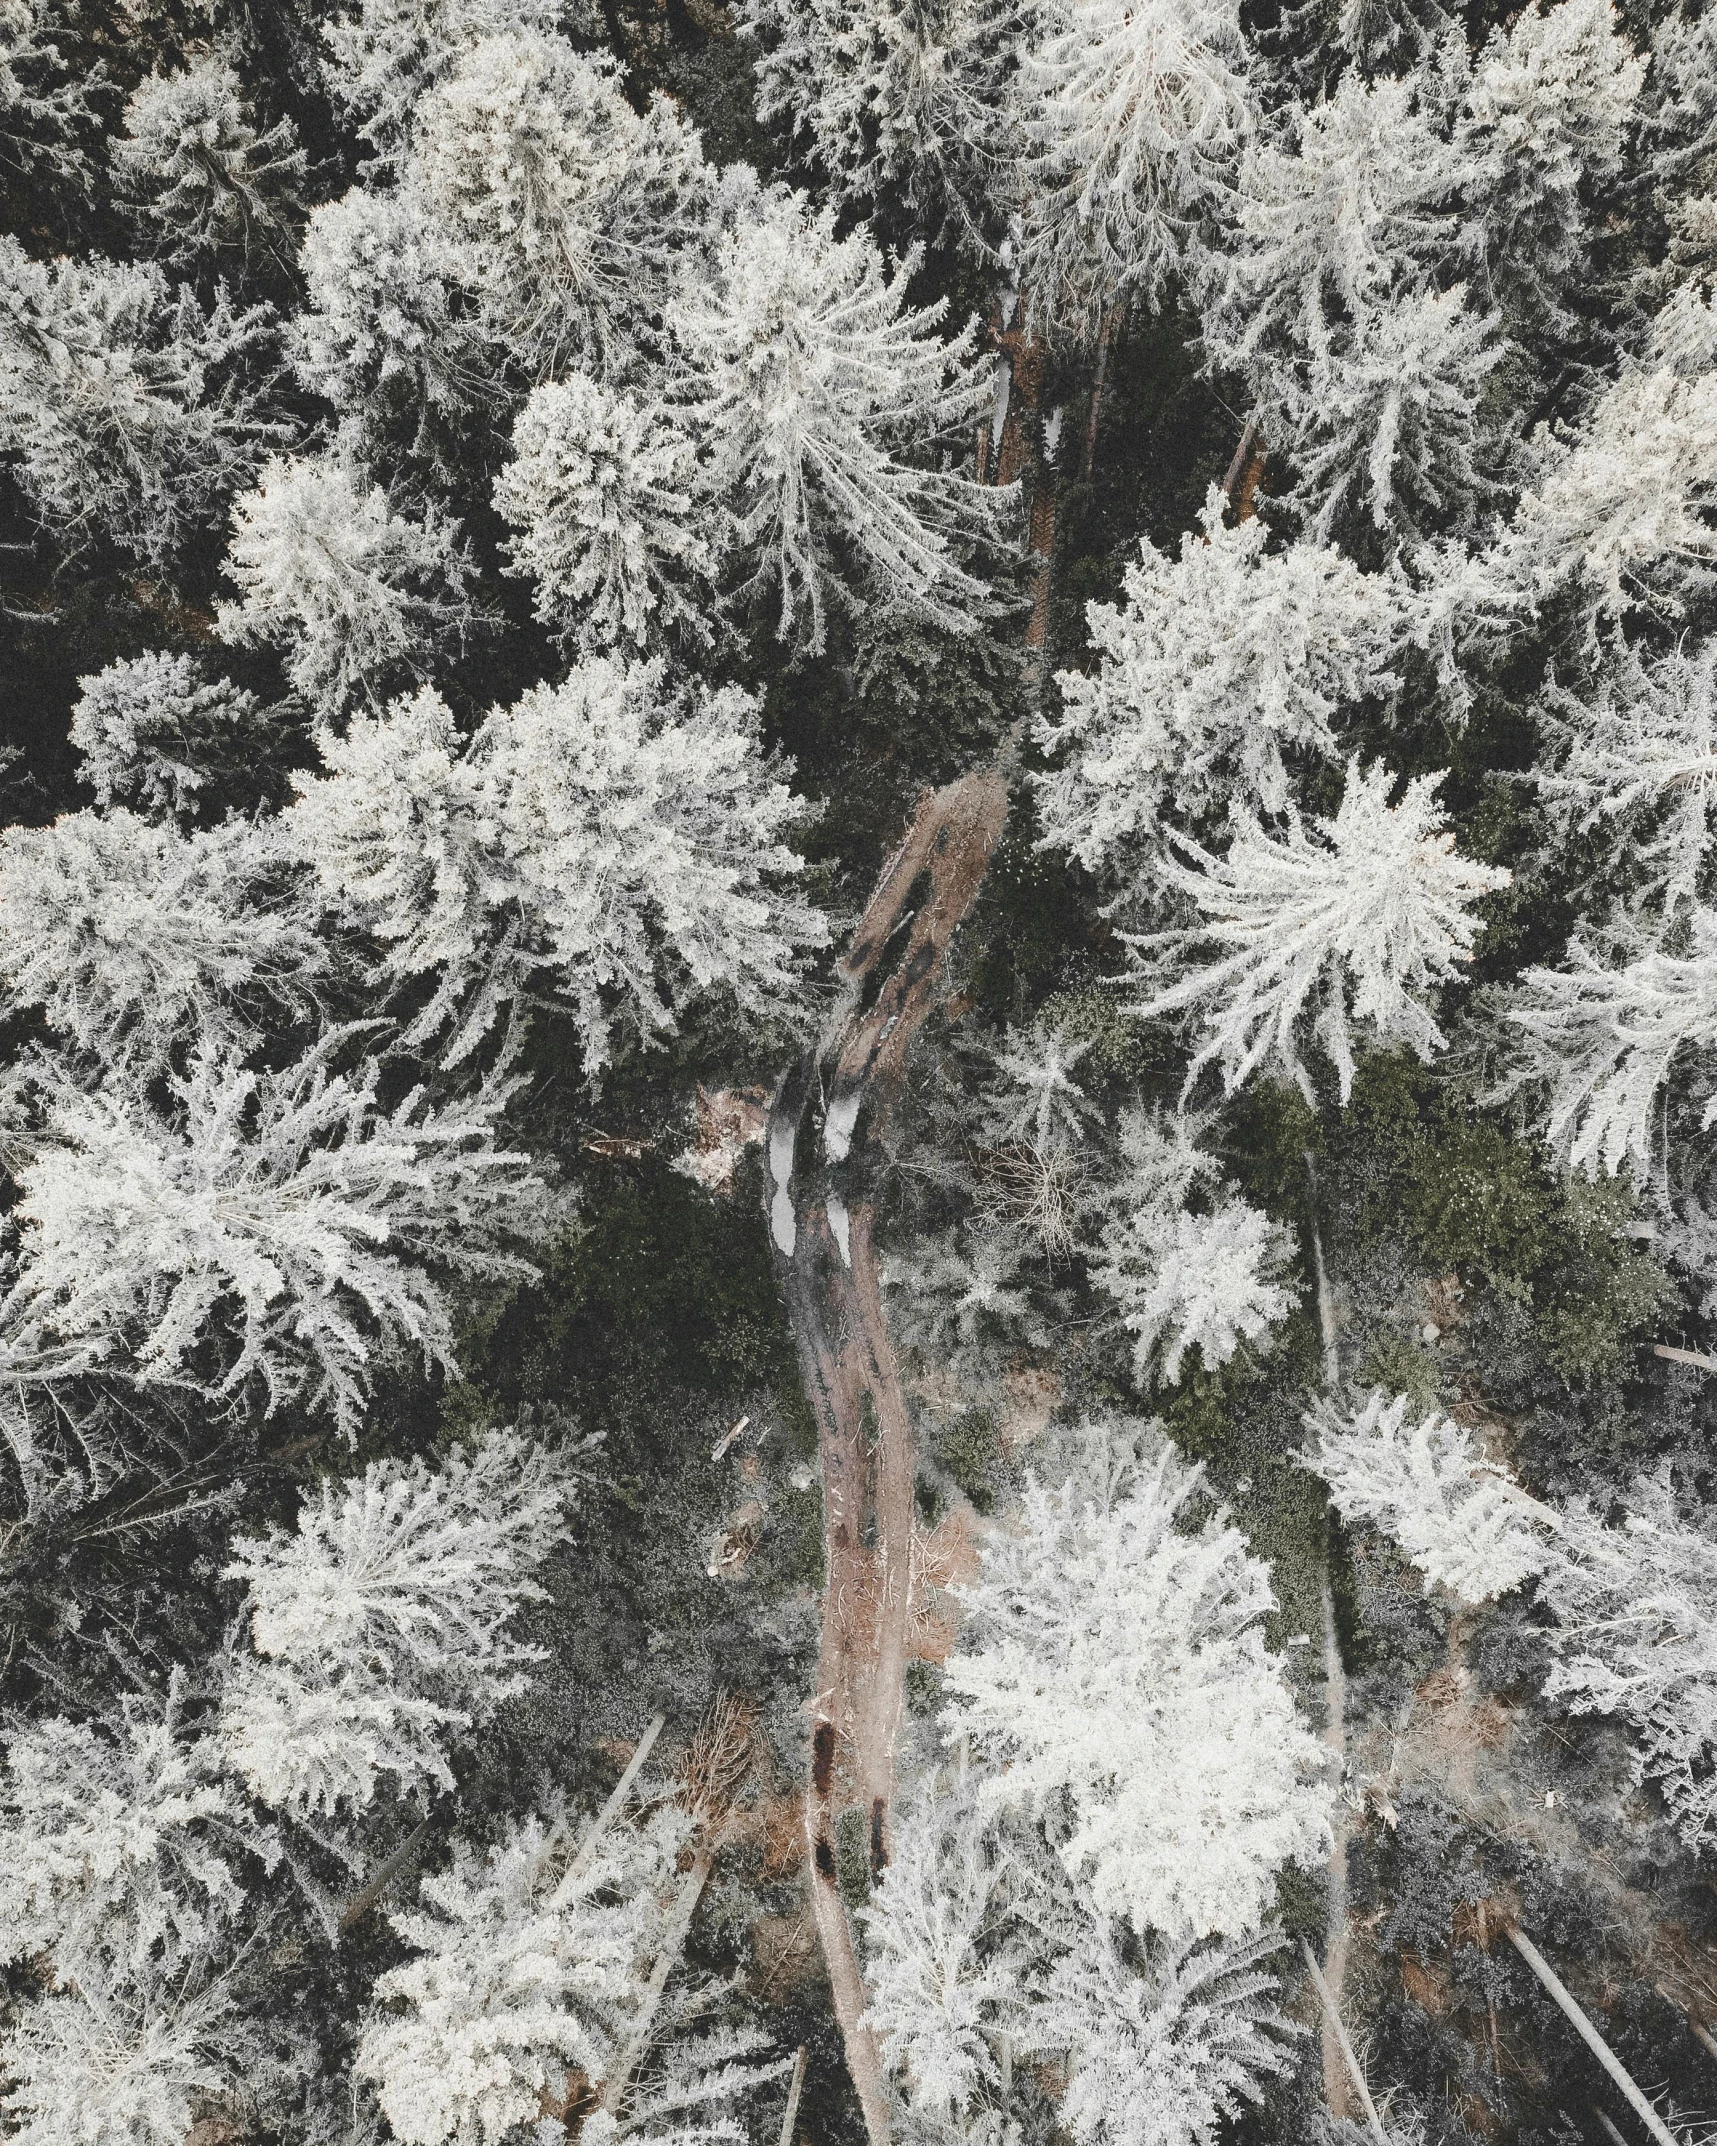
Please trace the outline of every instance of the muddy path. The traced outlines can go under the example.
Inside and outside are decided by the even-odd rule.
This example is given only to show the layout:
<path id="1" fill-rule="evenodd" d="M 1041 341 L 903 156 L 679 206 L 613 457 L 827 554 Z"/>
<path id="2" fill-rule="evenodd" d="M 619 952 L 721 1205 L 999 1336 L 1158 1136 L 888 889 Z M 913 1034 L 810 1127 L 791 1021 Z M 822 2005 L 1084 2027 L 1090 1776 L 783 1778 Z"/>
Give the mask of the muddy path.
<path id="1" fill-rule="evenodd" d="M 812 1702 L 811 1771 L 804 1812 L 810 1897 L 845 2045 L 872 2146 L 887 2146 L 890 2118 L 879 2054 L 863 2017 L 866 1995 L 838 1878 L 838 1823 L 844 1812 L 859 1812 L 874 1876 L 886 1865 L 910 1621 L 915 1466 L 909 1414 L 881 1306 L 867 1178 L 867 1161 L 899 1085 L 910 1043 L 937 998 L 948 947 L 981 885 L 1007 814 L 1007 787 L 1001 773 L 986 769 L 922 799 L 902 845 L 886 865 L 839 970 L 841 997 L 819 1040 L 782 1080 L 772 1106 L 766 1140 L 765 1199 L 775 1261 L 819 1434 L 824 1496 L 826 1569 L 817 1688 Z"/>

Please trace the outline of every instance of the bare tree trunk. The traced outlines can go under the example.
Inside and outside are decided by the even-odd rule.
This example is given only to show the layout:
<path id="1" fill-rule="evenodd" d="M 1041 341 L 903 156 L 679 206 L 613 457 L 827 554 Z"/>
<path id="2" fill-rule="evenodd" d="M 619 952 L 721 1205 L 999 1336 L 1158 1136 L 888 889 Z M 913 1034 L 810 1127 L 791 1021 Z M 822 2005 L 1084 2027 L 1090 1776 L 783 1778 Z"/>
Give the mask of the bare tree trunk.
<path id="1" fill-rule="evenodd" d="M 1089 482 L 1093 472 L 1100 417 L 1110 346 L 1114 332 L 1113 316 L 1106 316 L 1099 327 L 1092 390 L 1087 422 L 1082 472 L 1082 481 Z"/>
<path id="2" fill-rule="evenodd" d="M 698 1847 L 690 1869 L 682 1880 L 672 1918 L 664 1933 L 661 1947 L 629 2038 L 617 2064 L 602 2085 L 601 2106 L 616 2114 L 634 2074 L 647 2049 L 669 1977 L 682 1955 L 693 1918 L 713 1868 L 714 1852 L 708 1845 Z"/>
<path id="3" fill-rule="evenodd" d="M 1690 2011 L 1685 2003 L 1676 1999 L 1660 1982 L 1653 1985 L 1658 1995 L 1681 2011 L 1690 2032 L 1712 2058 L 1717 2061 L 1717 2041 L 1703 2022 Z"/>
<path id="4" fill-rule="evenodd" d="M 1232 503 L 1241 480 L 1250 462 L 1259 430 L 1258 418 L 1255 413 L 1246 420 L 1240 440 L 1223 481 L 1222 489 Z"/>
<path id="5" fill-rule="evenodd" d="M 1336 2040 L 1367 2122 L 1379 2146 L 1389 2146 L 1388 2140 L 1331 1991 L 1308 1944 L 1302 1938 L 1301 1947 L 1305 1961 L 1323 2005 L 1325 2019 Z"/>
<path id="6" fill-rule="evenodd" d="M 1316 1977 L 1324 2002 L 1322 2059 L 1326 2100 L 1335 2116 L 1351 2115 L 1346 2075 L 1355 2068 L 1339 2015 L 1349 1948 L 1349 1898 L 1347 1876 L 1348 1806 L 1338 1793 L 1331 1821 L 1331 1846 L 1327 1870 L 1325 1973 Z M 1321 1592 L 1326 1698 L 1325 1741 L 1334 1755 L 1338 1784 L 1345 1765 L 1345 1679 L 1326 1553 Z M 1333 1299 L 1326 1272 L 1317 1213 L 1317 1181 L 1314 1159 L 1308 1150 L 1303 1156 L 1311 1198 L 1310 1225 L 1326 1389 L 1333 1392 L 1339 1384 L 1340 1367 Z"/>
<path id="7" fill-rule="evenodd" d="M 339 1918 L 339 1933 L 344 1935 L 357 1926 L 378 1902 L 390 1884 L 417 1860 L 427 1841 L 431 1828 L 431 1821 L 425 1818 L 387 1859 L 346 1906 Z"/>
<path id="8" fill-rule="evenodd" d="M 779 2146 L 792 2146 L 793 2133 L 806 2069 L 807 2054 L 806 2045 L 800 2044 L 797 2051 L 779 2138 Z"/>
<path id="9" fill-rule="evenodd" d="M 580 1875 L 588 1866 L 597 1845 L 622 1808 L 656 1741 L 664 1726 L 664 1717 L 658 1714 L 647 1727 L 619 1781 L 589 1827 L 569 1869 L 568 1877 Z"/>
<path id="10" fill-rule="evenodd" d="M 1325 2005 L 1322 2051 L 1326 2099 L 1335 2116 L 1352 2114 L 1346 2089 L 1346 2073 L 1353 2065 L 1337 2010 L 1344 1987 L 1348 1954 L 1349 1898 L 1347 1878 L 1348 1823 L 1346 1802 L 1338 1794 L 1331 1822 L 1332 1839 L 1327 1874 L 1325 1964 L 1328 1982 L 1314 1970 Z M 1345 1766 L 1345 1677 L 1334 1613 L 1333 1596 L 1326 1562 L 1321 1588 L 1326 1689 L 1326 1743 L 1333 1753 L 1338 1785 Z"/>
<path id="11" fill-rule="evenodd" d="M 1583 2010 L 1529 1939 L 1512 1923 L 1505 1932 L 1538 1980 L 1598 2059 L 1659 2146 L 1678 2146 L 1673 2134 Z"/>

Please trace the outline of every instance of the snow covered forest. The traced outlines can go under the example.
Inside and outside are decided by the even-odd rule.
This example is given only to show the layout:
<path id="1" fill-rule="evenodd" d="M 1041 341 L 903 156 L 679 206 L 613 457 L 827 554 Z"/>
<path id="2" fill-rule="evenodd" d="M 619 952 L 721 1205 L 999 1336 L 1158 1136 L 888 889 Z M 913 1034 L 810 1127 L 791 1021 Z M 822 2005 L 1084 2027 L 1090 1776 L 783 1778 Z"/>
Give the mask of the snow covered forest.
<path id="1" fill-rule="evenodd" d="M 1717 2135 L 1717 9 L 1688 0 L 634 0 L 0 0 L 0 2141 L 60 2146 L 1701 2146 Z"/>

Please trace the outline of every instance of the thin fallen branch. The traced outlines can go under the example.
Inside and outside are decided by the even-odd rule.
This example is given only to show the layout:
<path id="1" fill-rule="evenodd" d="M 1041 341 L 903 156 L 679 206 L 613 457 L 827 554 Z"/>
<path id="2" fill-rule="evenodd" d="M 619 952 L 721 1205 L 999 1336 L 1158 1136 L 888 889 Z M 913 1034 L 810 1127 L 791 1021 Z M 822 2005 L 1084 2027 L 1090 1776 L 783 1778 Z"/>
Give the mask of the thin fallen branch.
<path id="1" fill-rule="evenodd" d="M 1591 2020 L 1529 1939 L 1513 1923 L 1506 1926 L 1506 1935 L 1555 2003 L 1578 2032 L 1660 2146 L 1678 2146 L 1665 2122 L 1609 2047 Z"/>

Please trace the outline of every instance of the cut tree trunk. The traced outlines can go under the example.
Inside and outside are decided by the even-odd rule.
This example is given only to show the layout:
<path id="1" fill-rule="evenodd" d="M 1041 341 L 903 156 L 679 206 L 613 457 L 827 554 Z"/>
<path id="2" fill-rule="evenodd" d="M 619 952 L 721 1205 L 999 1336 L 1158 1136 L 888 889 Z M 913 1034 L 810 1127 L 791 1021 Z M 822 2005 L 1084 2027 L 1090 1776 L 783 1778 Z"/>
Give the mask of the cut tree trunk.
<path id="1" fill-rule="evenodd" d="M 1660 2146 L 1678 2146 L 1669 2128 L 1607 2044 L 1592 2021 L 1524 1933 L 1511 1923 L 1505 1933 L 1536 1977 L 1591 2050 Z"/>

